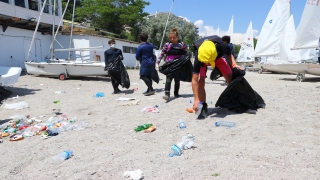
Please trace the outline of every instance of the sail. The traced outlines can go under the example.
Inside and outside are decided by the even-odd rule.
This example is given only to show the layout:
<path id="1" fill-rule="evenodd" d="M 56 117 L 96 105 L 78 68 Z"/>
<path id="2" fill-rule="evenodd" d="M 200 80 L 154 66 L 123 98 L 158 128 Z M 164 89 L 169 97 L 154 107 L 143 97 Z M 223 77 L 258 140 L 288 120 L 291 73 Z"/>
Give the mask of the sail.
<path id="1" fill-rule="evenodd" d="M 289 0 L 275 0 L 274 4 L 269 12 L 267 17 L 261 30 L 261 32 L 258 38 L 257 44 L 255 50 L 254 56 L 256 57 L 267 56 L 274 56 L 279 54 L 280 53 L 282 34 L 283 36 L 283 31 L 285 27 L 286 23 L 290 16 L 290 4 Z"/>
<path id="2" fill-rule="evenodd" d="M 300 52 L 297 50 L 291 50 L 291 49 L 294 45 L 296 38 L 296 33 L 293 15 L 292 14 L 288 20 L 283 33 L 282 41 L 282 45 L 280 53 L 280 60 L 283 61 L 296 62 L 301 60 L 300 56 Z"/>
<path id="3" fill-rule="evenodd" d="M 216 31 L 216 35 L 219 36 L 220 36 L 220 30 L 219 25 Z"/>
<path id="4" fill-rule="evenodd" d="M 302 60 L 309 61 L 307 60 L 313 61 L 317 61 L 317 54 L 316 54 L 317 52 L 315 48 L 311 48 L 313 49 L 301 49 L 300 52 L 301 60 Z"/>
<path id="5" fill-rule="evenodd" d="M 318 46 L 318 40 L 320 36 L 320 0 L 308 0 L 304 9 L 303 14 L 301 18 L 300 23 L 297 29 L 297 38 L 294 45 L 293 49 L 300 49 L 317 48 Z"/>
<path id="6" fill-rule="evenodd" d="M 233 35 L 233 30 L 234 26 L 233 23 L 234 25 L 234 20 L 233 15 L 229 26 L 229 28 L 227 33 L 228 37 L 229 35 L 231 39 L 230 38 L 230 43 L 233 43 L 233 39 L 232 41 L 233 37 L 232 39 Z"/>
<path id="7" fill-rule="evenodd" d="M 241 47 L 237 60 L 237 62 L 251 62 L 255 60 L 252 57 L 254 53 L 254 47 L 253 36 L 252 23 L 251 21 L 247 29 L 246 33 L 244 37 L 244 39 L 241 45 Z"/>

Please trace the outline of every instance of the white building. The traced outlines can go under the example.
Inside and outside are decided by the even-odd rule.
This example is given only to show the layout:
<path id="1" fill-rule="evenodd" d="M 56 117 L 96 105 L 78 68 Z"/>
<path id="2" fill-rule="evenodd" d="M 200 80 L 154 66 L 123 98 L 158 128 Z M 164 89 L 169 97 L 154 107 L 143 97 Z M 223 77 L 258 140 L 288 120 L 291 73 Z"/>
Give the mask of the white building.
<path id="1" fill-rule="evenodd" d="M 40 20 L 40 24 L 37 32 L 29 58 L 27 59 L 28 53 L 33 35 L 39 16 L 42 4 L 44 0 L 0 0 L 0 51 L 1 57 L 0 62 L 0 66 L 17 67 L 25 68 L 24 63 L 27 60 L 44 61 L 51 56 L 49 48 L 52 41 L 53 20 L 55 25 L 55 30 L 58 29 L 58 25 L 62 15 L 62 7 L 61 0 L 56 0 L 55 16 L 51 14 L 54 7 L 52 0 L 48 0 L 46 4 Z M 104 51 L 109 48 L 108 43 L 110 38 L 98 36 L 102 32 L 106 34 L 112 34 L 99 29 L 86 27 L 75 23 L 74 34 L 71 48 L 85 48 L 99 46 L 106 46 L 102 49 L 93 49 L 90 51 L 76 51 L 71 53 L 71 59 L 97 60 L 100 58 L 104 62 Z M 124 64 L 130 67 L 134 67 L 136 63 L 135 56 L 135 51 L 139 44 L 133 42 L 116 39 L 117 44 L 117 48 L 122 49 L 124 57 Z M 59 27 L 61 33 L 56 38 L 59 43 L 65 48 L 69 48 L 70 34 L 70 24 L 68 21 L 64 21 L 64 26 Z M 67 60 L 68 52 L 56 52 L 55 57 Z M 62 48 L 58 43 L 54 43 L 54 48 L 60 49 Z"/>

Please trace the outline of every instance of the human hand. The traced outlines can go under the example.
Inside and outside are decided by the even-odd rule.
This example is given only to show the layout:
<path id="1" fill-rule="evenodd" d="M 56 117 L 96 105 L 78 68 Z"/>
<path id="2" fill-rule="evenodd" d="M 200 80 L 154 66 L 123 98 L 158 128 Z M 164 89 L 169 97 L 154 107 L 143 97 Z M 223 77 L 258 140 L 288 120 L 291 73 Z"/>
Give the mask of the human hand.
<path id="1" fill-rule="evenodd" d="M 194 111 L 198 111 L 198 104 L 201 102 L 197 101 L 194 101 L 193 108 Z"/>
<path id="2" fill-rule="evenodd" d="M 242 67 L 236 64 L 235 64 L 231 67 L 236 68 L 242 70 L 243 70 Z"/>

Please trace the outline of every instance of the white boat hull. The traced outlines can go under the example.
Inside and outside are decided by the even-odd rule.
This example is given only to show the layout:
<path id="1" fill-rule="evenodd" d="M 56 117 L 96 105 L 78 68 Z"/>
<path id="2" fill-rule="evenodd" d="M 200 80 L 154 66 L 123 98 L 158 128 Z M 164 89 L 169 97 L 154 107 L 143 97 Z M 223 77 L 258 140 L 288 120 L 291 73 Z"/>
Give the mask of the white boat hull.
<path id="1" fill-rule="evenodd" d="M 278 66 L 280 64 L 263 64 L 262 67 L 263 69 L 268 71 L 282 73 L 297 74 L 296 72 L 284 69 L 283 69 Z"/>
<path id="2" fill-rule="evenodd" d="M 3 86 L 12 84 L 17 83 L 20 76 L 21 72 L 22 69 L 19 67 L 0 67 L 0 86 Z"/>
<path id="3" fill-rule="evenodd" d="M 320 65 L 318 64 L 280 64 L 279 67 L 286 70 L 295 72 L 301 74 L 305 74 L 320 75 Z"/>
<path id="4" fill-rule="evenodd" d="M 105 66 L 104 62 L 94 63 L 80 63 L 76 62 L 58 63 L 35 62 L 25 62 L 26 69 L 28 74 L 38 75 L 49 76 L 54 76 L 58 77 L 61 74 L 65 74 L 68 76 L 75 76 L 73 77 L 80 76 L 102 76 L 107 75 L 107 72 L 103 70 Z"/>

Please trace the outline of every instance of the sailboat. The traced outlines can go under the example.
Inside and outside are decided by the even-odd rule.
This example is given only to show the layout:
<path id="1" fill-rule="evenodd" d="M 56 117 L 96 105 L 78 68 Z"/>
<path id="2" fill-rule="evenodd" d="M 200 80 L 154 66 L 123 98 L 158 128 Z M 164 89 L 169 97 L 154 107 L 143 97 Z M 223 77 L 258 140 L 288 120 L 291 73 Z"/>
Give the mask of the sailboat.
<path id="1" fill-rule="evenodd" d="M 262 65 L 262 68 L 269 71 L 276 72 L 285 73 L 296 74 L 298 74 L 293 71 L 286 70 L 279 67 L 278 65 L 281 64 L 288 64 L 288 63 L 292 64 L 296 64 L 301 60 L 300 56 L 300 52 L 295 50 L 291 50 L 294 44 L 296 37 L 295 25 L 294 22 L 293 15 L 291 15 L 286 24 L 283 34 L 280 51 L 279 56 L 278 54 L 279 59 L 274 62 L 267 64 Z"/>
<path id="2" fill-rule="evenodd" d="M 87 48 L 74 48 L 55 50 L 56 51 L 69 51 L 68 59 L 58 62 L 53 59 L 53 43 L 58 32 L 59 28 L 58 28 L 55 34 L 53 32 L 53 41 L 50 47 L 52 52 L 51 58 L 47 61 L 43 62 L 39 62 L 31 61 L 25 62 L 25 66 L 28 74 L 38 75 L 51 76 L 57 76 L 60 80 L 64 80 L 71 76 L 104 76 L 108 74 L 104 70 L 105 64 L 102 62 L 84 61 L 74 60 L 70 60 L 70 52 L 76 50 L 85 51 L 93 49 L 89 47 Z M 37 29 L 45 6 L 43 6 L 40 12 L 37 25 L 34 34 L 33 38 L 31 42 L 30 47 L 28 54 L 27 61 L 30 54 Z M 74 16 L 74 12 L 73 10 L 72 24 L 71 28 L 70 43 L 70 47 L 72 40 L 73 24 Z M 61 18 L 59 25 L 60 26 L 67 8 L 68 4 L 67 3 L 66 7 Z M 75 0 L 74 2 L 73 8 L 75 8 Z"/>
<path id="3" fill-rule="evenodd" d="M 320 34 L 320 4 L 315 3 L 313 2 L 307 1 L 303 13 L 300 23 L 297 29 L 297 38 L 294 45 L 293 49 L 311 49 L 320 48 L 320 42 L 319 44 Z M 296 79 L 300 82 L 305 80 L 305 74 L 307 74 L 320 75 L 320 65 L 318 64 L 282 64 L 284 65 L 279 65 L 280 68 L 296 72 L 298 73 Z"/>
<path id="4" fill-rule="evenodd" d="M 281 42 L 283 35 L 284 30 L 288 20 L 290 16 L 290 3 L 286 0 L 275 0 L 275 1 L 267 16 L 267 17 L 263 25 L 255 48 L 254 57 L 266 57 L 266 63 L 270 64 L 274 63 L 278 63 L 276 56 L 279 56 L 281 48 Z M 260 68 L 265 64 L 254 64 L 253 66 L 256 68 Z"/>
<path id="5" fill-rule="evenodd" d="M 233 38 L 234 26 L 234 18 L 233 15 L 229 26 L 229 28 L 227 34 L 229 37 L 230 35 L 230 43 L 234 43 L 233 42 L 232 38 L 233 40 L 232 36 Z"/>
<path id="6" fill-rule="evenodd" d="M 254 61 L 252 57 L 254 53 L 253 35 L 252 24 L 252 22 L 251 21 L 248 27 L 245 35 L 244 38 L 243 42 L 242 42 L 240 51 L 238 57 L 236 61 L 239 62 L 250 62 Z"/>

